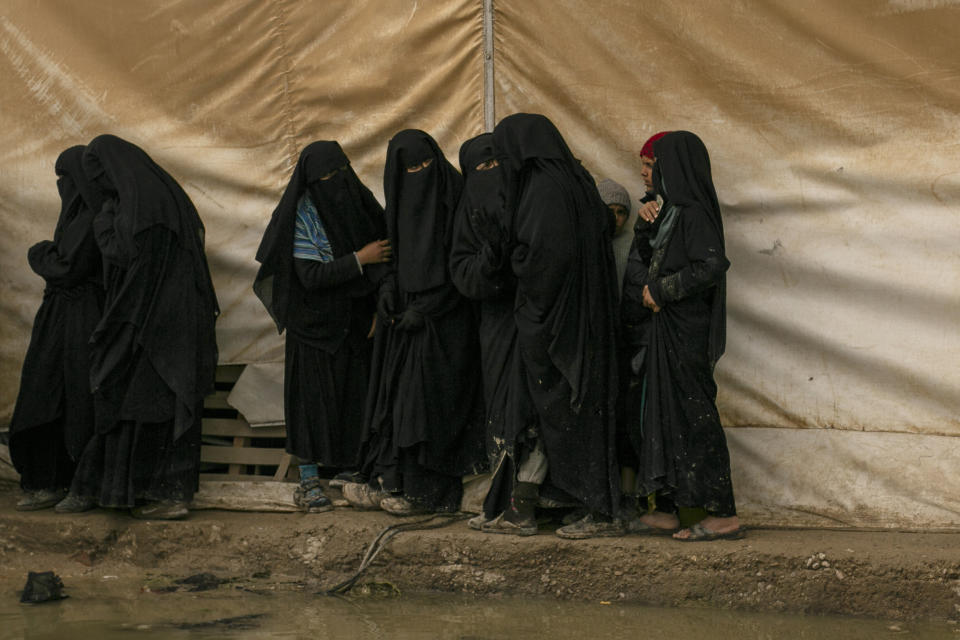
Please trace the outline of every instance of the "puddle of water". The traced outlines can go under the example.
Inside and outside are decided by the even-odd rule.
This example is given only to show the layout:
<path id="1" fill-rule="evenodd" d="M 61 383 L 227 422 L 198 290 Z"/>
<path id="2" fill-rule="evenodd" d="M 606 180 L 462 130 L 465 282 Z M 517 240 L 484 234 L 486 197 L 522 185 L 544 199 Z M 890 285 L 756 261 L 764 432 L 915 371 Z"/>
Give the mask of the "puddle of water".
<path id="1" fill-rule="evenodd" d="M 106 594 L 102 584 L 69 589 L 70 599 L 33 606 L 18 604 L 16 592 L 0 592 L 0 639 L 60 640 L 162 638 L 301 638 L 486 640 L 543 638 L 584 640 L 596 638 L 731 640 L 797 638 L 813 640 L 880 640 L 905 636 L 916 639 L 960 639 L 956 626 L 928 623 L 896 623 L 863 619 L 757 614 L 713 610 L 663 609 L 615 603 L 560 602 L 552 600 L 449 595 L 420 595 L 391 598 L 344 599 L 284 591 L 260 595 L 226 589 L 200 593 L 141 593 L 139 583 L 128 590 L 114 583 Z"/>

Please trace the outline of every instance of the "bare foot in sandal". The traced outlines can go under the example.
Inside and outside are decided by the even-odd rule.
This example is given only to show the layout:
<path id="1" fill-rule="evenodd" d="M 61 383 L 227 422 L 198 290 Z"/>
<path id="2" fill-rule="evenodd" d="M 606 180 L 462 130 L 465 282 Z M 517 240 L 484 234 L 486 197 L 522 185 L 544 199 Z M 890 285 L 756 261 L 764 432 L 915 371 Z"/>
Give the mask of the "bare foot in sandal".
<path id="1" fill-rule="evenodd" d="M 683 541 L 704 541 L 720 539 L 737 539 L 743 536 L 744 532 L 741 528 L 737 516 L 721 518 L 712 516 L 708 516 L 691 527 L 685 528 L 674 534 L 672 538 Z"/>

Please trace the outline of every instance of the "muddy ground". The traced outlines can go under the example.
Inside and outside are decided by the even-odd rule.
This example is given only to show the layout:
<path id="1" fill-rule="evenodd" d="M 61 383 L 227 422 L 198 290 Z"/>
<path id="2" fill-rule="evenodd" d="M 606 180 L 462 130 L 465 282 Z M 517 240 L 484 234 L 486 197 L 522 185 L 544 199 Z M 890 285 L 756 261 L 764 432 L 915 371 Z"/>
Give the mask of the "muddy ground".
<path id="1" fill-rule="evenodd" d="M 387 543 L 359 583 L 388 583 L 401 592 L 442 591 L 484 595 L 541 596 L 588 601 L 622 601 L 661 606 L 705 607 L 772 612 L 857 615 L 894 620 L 960 620 L 960 534 L 751 529 L 746 540 L 683 544 L 669 539 L 634 536 L 578 541 L 559 540 L 546 525 L 537 536 L 526 538 L 481 534 L 460 521 L 438 530 L 402 532 Z M 70 516 L 47 511 L 23 513 L 13 509 L 20 493 L 14 484 L 0 484 L 0 592 L 11 593 L 21 588 L 28 570 L 54 570 L 69 587 L 71 579 L 126 579 L 146 589 L 170 588 L 173 580 L 205 571 L 226 582 L 218 588 L 261 590 L 282 589 L 321 591 L 354 574 L 369 543 L 386 527 L 403 521 L 381 512 L 356 512 L 345 508 L 322 514 L 198 511 L 179 522 L 140 522 L 123 513 L 101 510 Z"/>

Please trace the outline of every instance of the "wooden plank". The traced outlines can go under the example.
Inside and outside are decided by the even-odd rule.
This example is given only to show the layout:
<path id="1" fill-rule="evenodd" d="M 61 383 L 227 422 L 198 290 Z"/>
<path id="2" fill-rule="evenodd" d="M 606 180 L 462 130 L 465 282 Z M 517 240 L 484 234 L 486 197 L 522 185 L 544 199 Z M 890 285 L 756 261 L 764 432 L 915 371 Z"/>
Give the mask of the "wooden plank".
<path id="1" fill-rule="evenodd" d="M 250 443 L 250 438 L 234 437 L 232 445 L 233 448 L 240 448 L 249 447 Z M 232 475 L 237 475 L 241 474 L 243 470 L 241 464 L 230 464 L 229 466 L 228 473 Z"/>
<path id="2" fill-rule="evenodd" d="M 235 410 L 232 406 L 227 403 L 227 398 L 229 394 L 229 391 L 223 390 L 218 390 L 213 394 L 205 397 L 203 404 L 204 408 L 213 409 L 222 409 Z"/>
<path id="3" fill-rule="evenodd" d="M 281 448 L 228 447 L 210 446 L 201 446 L 201 462 L 237 465 L 279 465 L 286 452 Z"/>
<path id="4" fill-rule="evenodd" d="M 241 374 L 246 365 L 219 365 L 216 370 L 215 381 L 219 383 L 235 383 Z"/>
<path id="5" fill-rule="evenodd" d="M 276 482 L 274 476 L 268 475 L 232 475 L 220 473 L 201 473 L 199 476 L 200 481 L 215 481 L 258 482 Z"/>
<path id="6" fill-rule="evenodd" d="M 279 464 L 276 472 L 273 477 L 275 481 L 283 481 L 287 473 L 293 458 L 292 454 L 286 453 L 281 460 Z"/>
<path id="7" fill-rule="evenodd" d="M 205 418 L 202 422 L 202 434 L 213 436 L 238 436 L 254 438 L 260 437 L 285 438 L 285 426 L 251 427 L 244 419 Z"/>

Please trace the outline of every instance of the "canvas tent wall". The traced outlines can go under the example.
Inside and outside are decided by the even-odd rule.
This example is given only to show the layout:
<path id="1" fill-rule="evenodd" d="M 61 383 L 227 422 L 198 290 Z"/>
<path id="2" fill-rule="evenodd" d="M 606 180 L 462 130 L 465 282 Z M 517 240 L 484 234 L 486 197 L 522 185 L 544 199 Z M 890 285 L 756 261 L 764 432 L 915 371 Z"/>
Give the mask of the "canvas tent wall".
<path id="1" fill-rule="evenodd" d="M 0 425 L 8 422 L 42 282 L 26 267 L 26 248 L 51 234 L 58 208 L 52 165 L 60 150 L 109 131 L 141 145 L 184 184 L 207 225 L 208 253 L 223 313 L 217 330 L 222 363 L 256 363 L 282 359 L 282 342 L 250 288 L 260 236 L 302 145 L 319 138 L 339 139 L 360 175 L 379 196 L 385 143 L 401 127 L 425 128 L 453 158 L 460 142 L 484 129 L 484 113 L 541 112 L 552 118 L 595 177 L 612 177 L 639 196 L 639 147 L 655 130 L 684 128 L 699 133 L 711 151 L 730 255 L 728 352 L 718 367 L 719 405 L 728 432 L 741 512 L 755 523 L 960 528 L 960 373 L 955 363 L 960 353 L 960 259 L 954 246 L 960 234 L 960 58 L 954 40 L 960 29 L 960 6 L 943 0 L 681 2 L 538 0 L 329 1 L 261 0 L 127 1 L 5 0 L 0 6 L 0 214 L 5 232 L 0 237 Z M 493 16 L 493 60 L 484 56 L 484 16 Z"/>

